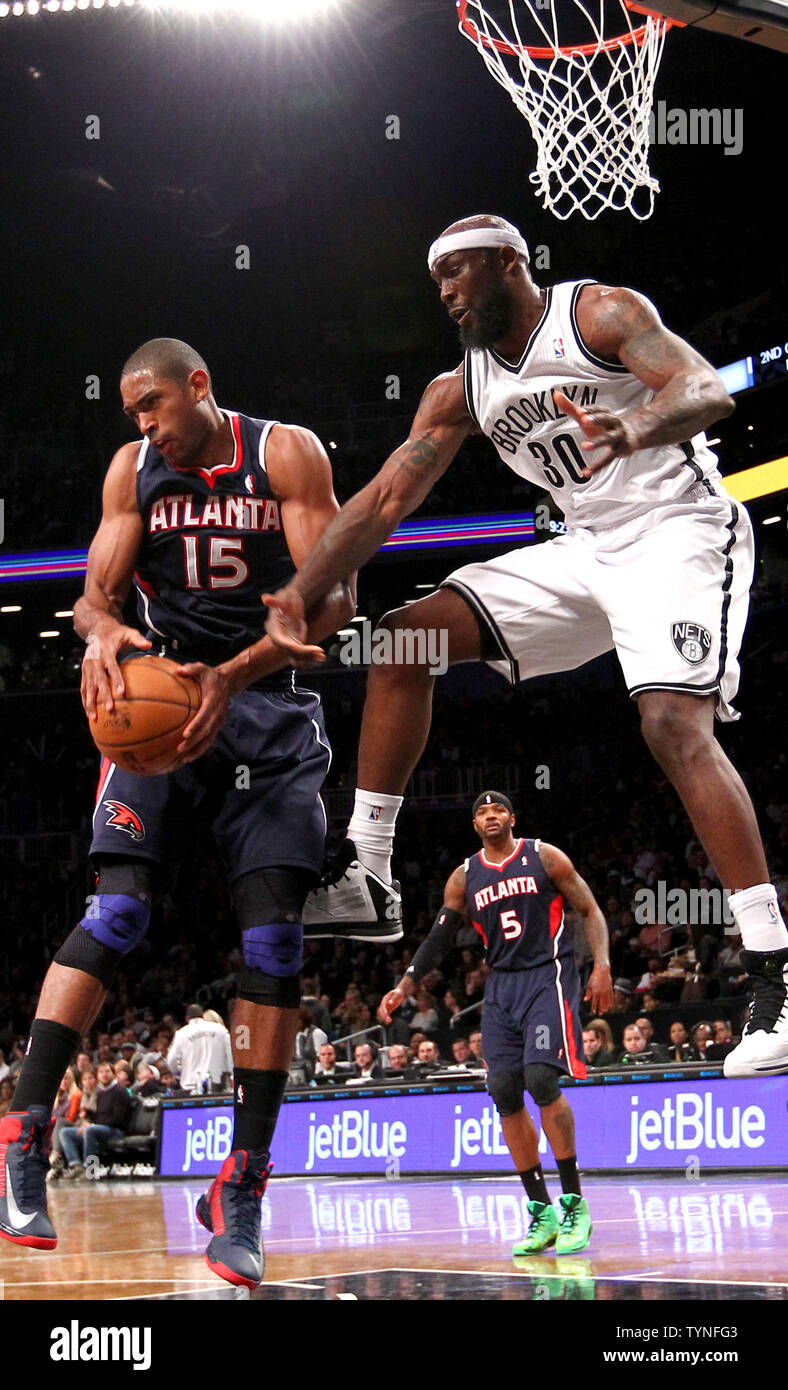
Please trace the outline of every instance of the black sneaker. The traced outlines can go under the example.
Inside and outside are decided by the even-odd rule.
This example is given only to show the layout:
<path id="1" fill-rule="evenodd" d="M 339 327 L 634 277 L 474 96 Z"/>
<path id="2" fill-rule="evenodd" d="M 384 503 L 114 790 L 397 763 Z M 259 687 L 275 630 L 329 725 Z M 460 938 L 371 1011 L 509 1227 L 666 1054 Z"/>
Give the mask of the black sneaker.
<path id="1" fill-rule="evenodd" d="M 207 1193 L 200 1197 L 196 1207 L 197 1219 L 214 1235 L 204 1256 L 211 1271 L 235 1285 L 254 1289 L 262 1281 L 265 1264 L 261 1233 L 261 1202 L 272 1166 L 264 1162 L 267 1156 L 237 1149 L 229 1155 Z"/>
<path id="2" fill-rule="evenodd" d="M 311 939 L 339 936 L 349 939 L 385 944 L 401 939 L 403 935 L 400 883 L 394 879 L 389 886 L 359 861 L 353 841 L 346 839 L 333 859 L 328 862 L 320 885 L 307 897 L 303 912 L 304 938 Z"/>
<path id="3" fill-rule="evenodd" d="M 726 1077 L 747 1077 L 788 1072 L 788 947 L 777 951 L 767 952 L 741 951 L 742 966 L 751 977 L 752 993 L 749 1018 L 738 1046 L 723 1059 L 723 1070 Z"/>
<path id="4" fill-rule="evenodd" d="M 48 1215 L 46 1186 L 53 1122 L 47 1107 L 35 1105 L 23 1112 L 9 1112 L 0 1121 L 0 1236 L 21 1245 L 42 1249 L 53 1249 L 57 1243 L 57 1236 Z"/>

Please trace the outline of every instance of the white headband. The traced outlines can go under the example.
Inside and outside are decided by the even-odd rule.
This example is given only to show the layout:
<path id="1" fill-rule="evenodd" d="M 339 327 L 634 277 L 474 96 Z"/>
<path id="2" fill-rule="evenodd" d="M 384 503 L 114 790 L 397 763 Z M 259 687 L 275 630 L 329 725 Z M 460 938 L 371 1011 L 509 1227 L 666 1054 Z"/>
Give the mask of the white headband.
<path id="1" fill-rule="evenodd" d="M 469 249 L 479 249 L 487 247 L 512 246 L 529 262 L 529 252 L 527 244 L 519 232 L 502 228 L 482 226 L 441 236 L 431 245 L 428 256 L 428 266 L 431 273 L 439 258 L 454 251 Z"/>

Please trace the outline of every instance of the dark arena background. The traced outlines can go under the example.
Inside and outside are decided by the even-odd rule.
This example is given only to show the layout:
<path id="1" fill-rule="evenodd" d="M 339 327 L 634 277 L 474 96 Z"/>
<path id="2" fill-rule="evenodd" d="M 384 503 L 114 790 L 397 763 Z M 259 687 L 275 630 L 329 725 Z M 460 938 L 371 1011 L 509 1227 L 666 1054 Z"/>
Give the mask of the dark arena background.
<path id="1" fill-rule="evenodd" d="M 788 314 L 780 160 L 788 57 L 767 44 L 695 26 L 670 31 L 655 92 L 658 118 L 649 160 L 662 188 L 649 221 L 622 212 L 558 221 L 533 196 L 534 147 L 526 125 L 458 31 L 453 0 L 145 4 L 0 4 L 0 221 L 2 537 L 0 549 L 0 904 L 0 1115 L 13 1106 L 13 1088 L 46 966 L 81 916 L 93 883 L 86 862 L 99 765 L 78 694 L 83 646 L 71 627 L 109 458 L 135 434 L 120 410 L 119 368 L 150 337 L 184 338 L 208 361 L 219 405 L 312 428 L 330 454 L 338 500 L 347 501 L 406 437 L 425 383 L 461 361 L 461 347 L 426 270 L 426 248 L 447 223 L 482 210 L 507 217 L 524 231 L 539 285 L 587 277 L 640 290 L 721 373 L 737 409 L 707 431 L 729 491 L 750 509 L 758 547 L 736 722 L 718 733 L 751 793 L 784 912 L 788 895 L 788 797 L 785 756 L 788 456 Z M 757 1341 L 788 1293 L 787 1077 L 726 1081 L 721 1058 L 744 1024 L 748 988 L 718 880 L 673 790 L 648 752 L 613 653 L 570 672 L 510 686 L 483 665 L 459 665 L 437 679 L 432 730 L 398 822 L 394 869 L 403 886 L 405 938 L 391 947 L 329 940 L 308 942 L 302 982 L 306 1006 L 348 1064 L 365 1037 L 384 1050 L 419 1031 L 437 1045 L 400 1080 L 319 1087 L 310 1055 L 294 1058 L 263 1209 L 267 1275 L 248 1301 L 515 1301 L 518 1333 L 552 1338 L 583 1302 L 582 1346 L 560 1348 L 570 1369 L 609 1369 L 610 1354 L 634 1349 L 756 1367 Z M 512 798 L 520 832 L 564 847 L 593 889 L 608 922 L 616 995 L 610 1064 L 569 1089 L 595 1234 L 582 1255 L 511 1258 L 529 1217 L 476 1056 L 455 1043 L 478 1032 L 484 970 L 473 931 L 428 979 L 426 994 L 387 1029 L 375 1017 L 440 908 L 447 873 L 477 847 L 470 814 L 475 795 L 491 786 Z M 227 1336 L 249 1353 L 268 1317 L 229 1308 L 237 1293 L 207 1271 L 193 1205 L 230 1150 L 231 1095 L 183 1095 L 171 1077 L 90 1182 L 48 1185 L 60 1244 L 51 1253 L 0 1243 L 0 1289 L 48 1368 L 53 1327 L 152 1326 L 155 1367 L 169 1326 L 181 1330 L 198 1367 L 196 1337 Z M 240 944 L 215 846 L 200 834 L 154 918 L 146 943 L 127 958 L 84 1047 L 93 1063 L 165 1054 L 193 1001 L 231 1025 Z M 472 438 L 417 512 L 360 573 L 356 630 L 370 632 L 384 612 L 423 597 L 457 566 L 521 545 L 541 545 L 564 528 L 559 510 L 502 464 L 489 440 Z M 351 808 L 366 669 L 343 634 L 326 642 L 327 663 L 298 677 L 321 694 L 334 755 L 324 792 L 330 847 L 342 838 Z M 708 139 L 669 141 L 671 111 L 723 113 Z M 653 1028 L 645 1061 L 620 1064 L 624 1027 L 644 1016 Z M 591 954 L 578 928 L 575 954 L 585 977 Z M 558 1192 L 551 1151 L 543 1145 L 548 1184 Z M 173 1302 L 212 1306 L 174 1314 Z"/>

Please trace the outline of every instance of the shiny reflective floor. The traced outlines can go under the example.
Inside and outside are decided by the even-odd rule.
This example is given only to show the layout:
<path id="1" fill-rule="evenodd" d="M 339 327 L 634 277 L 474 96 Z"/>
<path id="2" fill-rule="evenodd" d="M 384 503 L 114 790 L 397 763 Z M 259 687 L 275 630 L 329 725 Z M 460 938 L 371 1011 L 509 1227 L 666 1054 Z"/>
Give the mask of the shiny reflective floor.
<path id="1" fill-rule="evenodd" d="M 589 1178 L 583 1183 L 595 1226 L 590 1245 L 579 1255 L 561 1258 L 552 1253 L 514 1261 L 510 1251 L 527 1226 L 526 1198 L 517 1179 L 272 1180 L 262 1207 L 267 1276 L 251 1300 L 475 1300 L 653 1301 L 683 1299 L 780 1300 L 788 1299 L 788 1186 L 779 1175 L 754 1177 L 730 1175 L 701 1178 Z M 196 1220 L 193 1206 L 203 1188 L 193 1182 L 106 1182 L 52 1187 L 49 1208 L 59 1234 L 59 1246 L 52 1252 L 31 1251 L 0 1241 L 0 1275 L 6 1300 L 223 1300 L 248 1297 L 212 1276 L 201 1258 L 209 1237 Z M 554 1201 L 559 1186 L 547 1178 Z"/>

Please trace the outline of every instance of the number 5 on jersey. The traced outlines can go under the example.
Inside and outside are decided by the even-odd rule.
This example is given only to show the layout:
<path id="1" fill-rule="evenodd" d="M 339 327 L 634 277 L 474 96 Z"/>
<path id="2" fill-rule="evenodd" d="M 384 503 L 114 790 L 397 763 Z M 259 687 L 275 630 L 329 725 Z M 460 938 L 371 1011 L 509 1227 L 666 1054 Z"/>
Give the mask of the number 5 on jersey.
<path id="1" fill-rule="evenodd" d="M 522 934 L 523 928 L 521 923 L 518 919 L 514 910 L 510 909 L 499 913 L 499 920 L 502 933 L 505 939 L 510 941 L 516 939 Z"/>

